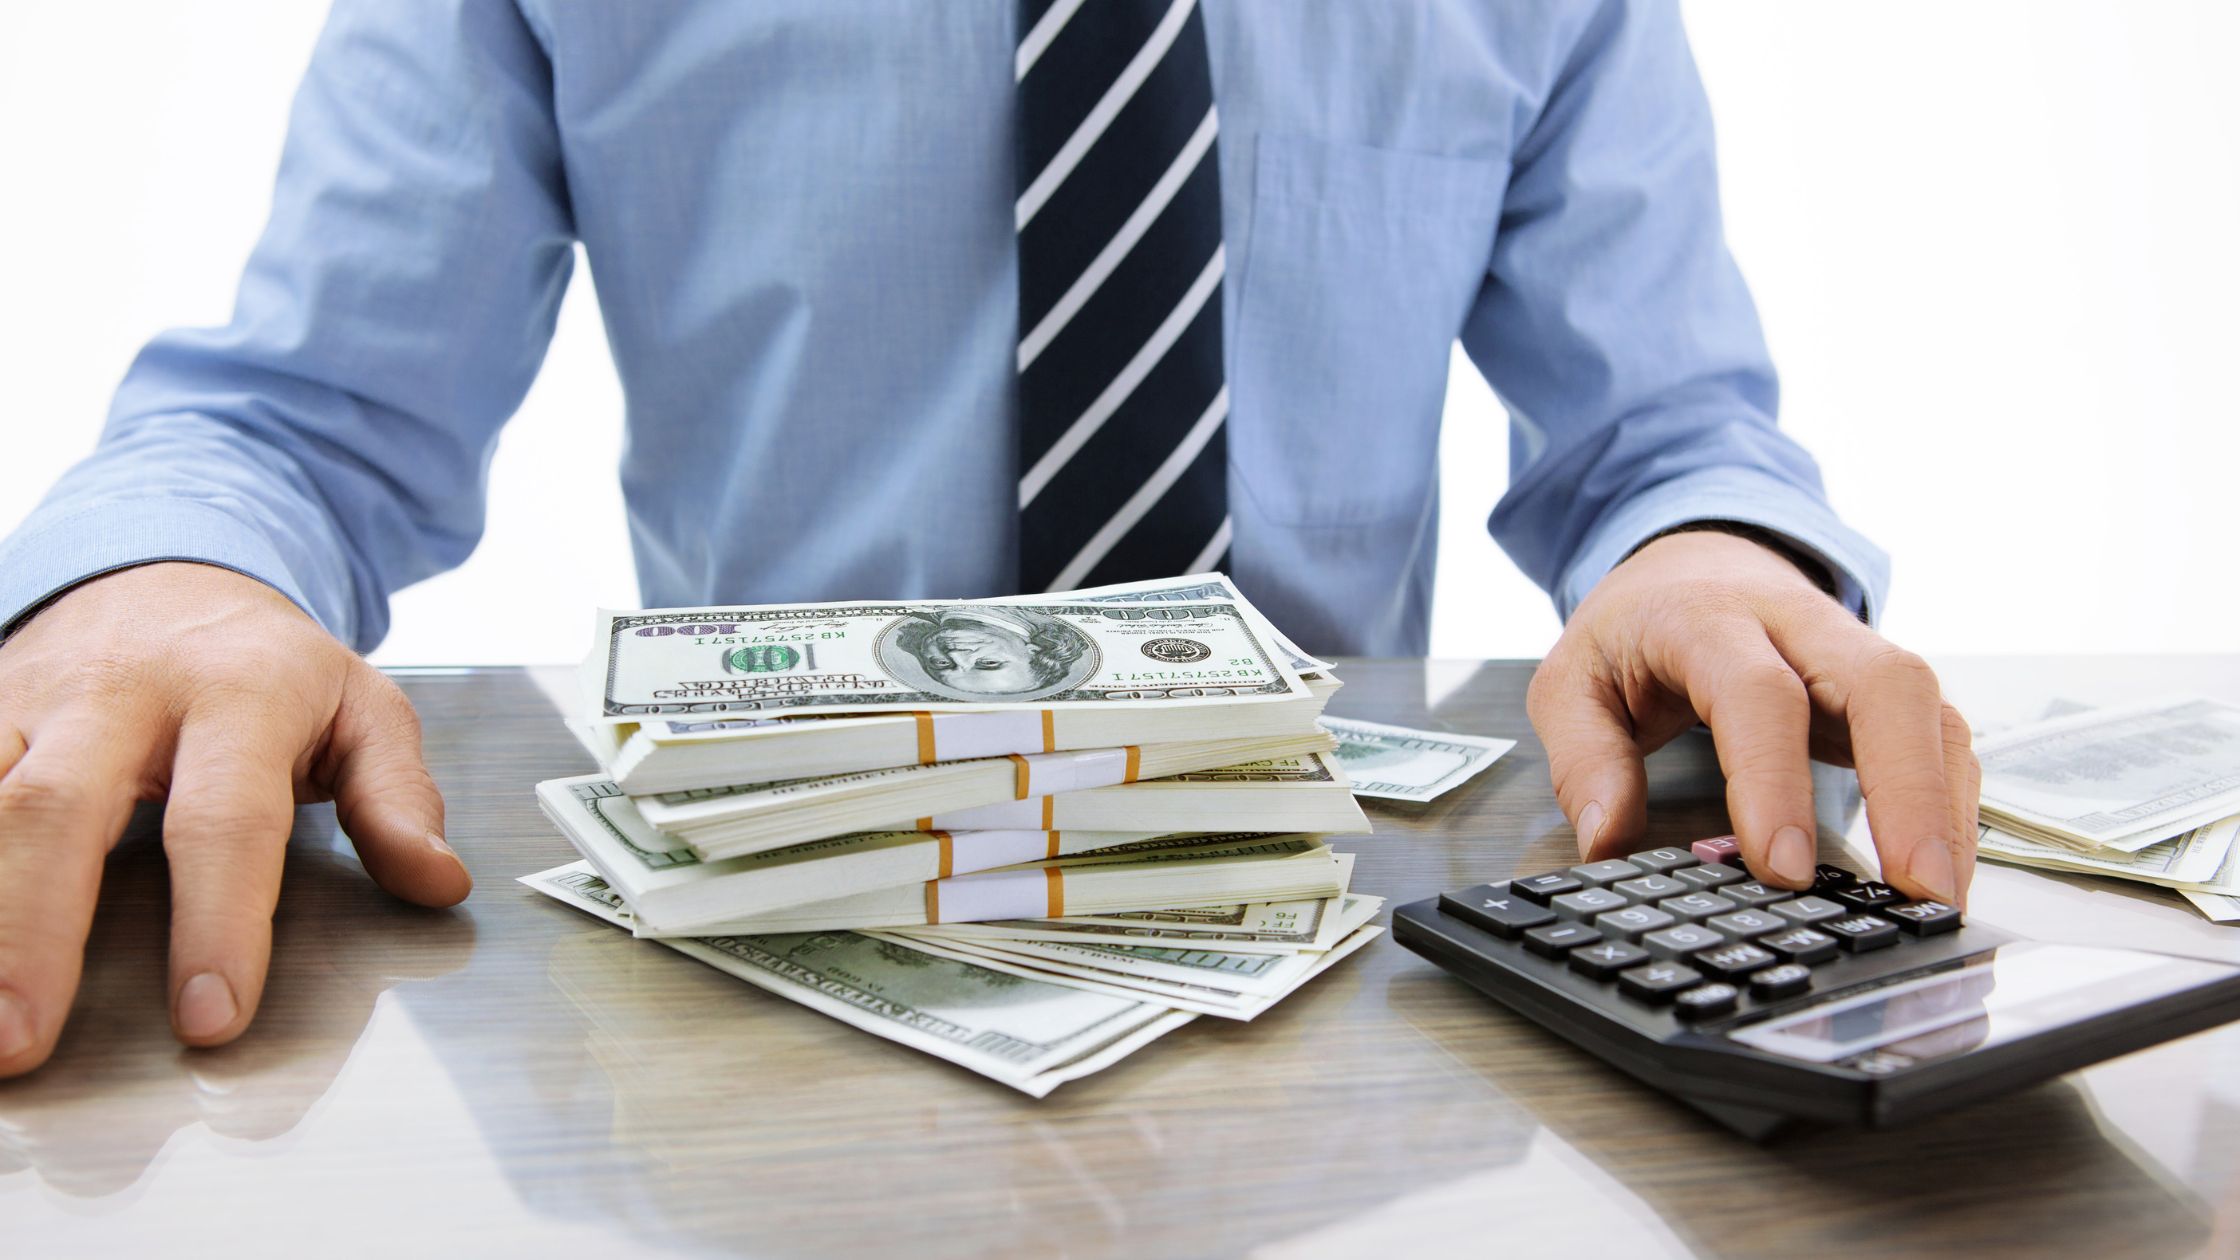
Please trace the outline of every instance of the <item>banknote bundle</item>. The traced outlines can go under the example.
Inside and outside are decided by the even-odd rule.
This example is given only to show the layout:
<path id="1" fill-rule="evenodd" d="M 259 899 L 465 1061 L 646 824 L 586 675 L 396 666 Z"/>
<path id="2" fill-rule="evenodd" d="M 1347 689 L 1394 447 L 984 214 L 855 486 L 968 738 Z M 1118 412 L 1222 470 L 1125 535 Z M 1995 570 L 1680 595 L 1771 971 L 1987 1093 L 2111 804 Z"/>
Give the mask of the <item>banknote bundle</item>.
<path id="1" fill-rule="evenodd" d="M 2044 720 L 1991 733 L 1976 743 L 1982 769 L 1980 853 L 1992 859 L 2037 868 L 2128 879 L 2177 890 L 2206 915 L 2220 921 L 2240 920 L 2240 707 L 2209 699 L 2180 699 L 2120 708 L 2085 709 L 2064 705 Z"/>
<path id="2" fill-rule="evenodd" d="M 523 880 L 536 890 L 814 1008 L 1037 1093 L 1110 1061 L 1198 1013 L 1247 1019 L 1371 938 L 1378 900 L 1350 893 L 1352 862 L 1328 838 L 1370 830 L 1344 766 L 1364 758 L 1395 773 L 1394 793 L 1451 787 L 1499 752 L 1423 739 L 1396 755 L 1404 730 L 1349 738 L 1320 724 L 1339 682 L 1329 664 L 1302 653 L 1218 573 L 1156 582 L 993 601 L 847 603 L 601 612 L 571 727 L 602 771 L 540 783 L 537 802 L 583 859 Z M 944 1013 L 946 1024 L 1069 1048 L 1047 1065 L 958 1045 L 884 1018 L 899 1006 Z M 819 981 L 807 958 L 831 953 L 864 1004 Z M 942 936 L 984 924 L 985 936 Z"/>

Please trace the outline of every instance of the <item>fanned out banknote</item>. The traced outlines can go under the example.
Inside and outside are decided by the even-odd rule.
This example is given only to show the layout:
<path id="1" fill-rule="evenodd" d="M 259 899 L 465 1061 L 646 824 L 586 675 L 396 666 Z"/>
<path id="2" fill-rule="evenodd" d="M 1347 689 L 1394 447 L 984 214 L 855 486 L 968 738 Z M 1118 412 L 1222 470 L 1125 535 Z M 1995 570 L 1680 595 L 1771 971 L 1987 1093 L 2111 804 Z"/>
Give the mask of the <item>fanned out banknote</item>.
<path id="1" fill-rule="evenodd" d="M 1457 733 L 1428 731 L 1325 715 L 1319 723 L 1338 740 L 1337 758 L 1345 768 L 1356 796 L 1428 803 L 1490 767 L 1500 756 L 1514 748 L 1517 741 Z"/>
<path id="2" fill-rule="evenodd" d="M 1281 977 L 1271 980 L 1259 962 L 1238 964 L 1234 980 L 1217 964 L 1201 964 L 1199 983 L 1173 983 L 1112 968 L 1077 967 L 1049 960 L 1004 956 L 977 958 L 946 943 L 915 942 L 887 933 L 830 932 L 664 939 L 659 943 L 798 1005 L 895 1043 L 927 1053 L 1038 1098 L 1064 1083 L 1102 1070 L 1202 1014 L 1249 1020 L 1372 940 L 1383 929 L 1366 924 L 1374 899 L 1363 899 L 1350 913 L 1362 923 L 1327 949 L 1283 957 Z M 543 894 L 626 931 L 634 925 L 625 901 L 584 862 L 526 876 L 520 882 Z"/>
<path id="3" fill-rule="evenodd" d="M 2086 709 L 2061 701 L 2045 720 L 1997 730 L 1975 745 L 1983 770 L 1979 853 L 1993 860 L 2034 868 L 2125 879 L 2173 889 L 2213 919 L 2226 920 L 2240 903 L 2240 707 L 2205 699 L 2184 699 L 2111 709 Z"/>

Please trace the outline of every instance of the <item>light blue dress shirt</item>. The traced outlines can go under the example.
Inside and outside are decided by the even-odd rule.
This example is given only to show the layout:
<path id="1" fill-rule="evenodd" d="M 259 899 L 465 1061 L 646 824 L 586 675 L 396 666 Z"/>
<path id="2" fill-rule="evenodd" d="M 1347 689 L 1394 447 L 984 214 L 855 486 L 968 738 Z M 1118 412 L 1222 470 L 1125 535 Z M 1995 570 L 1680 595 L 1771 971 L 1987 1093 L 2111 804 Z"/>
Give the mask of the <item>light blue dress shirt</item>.
<path id="1" fill-rule="evenodd" d="M 339 0 L 295 104 L 269 226 L 248 265 L 231 325 L 155 340 L 124 381 L 100 444 L 0 549 L 0 620 L 90 575 L 152 558 L 198 558 L 264 579 L 362 650 L 383 637 L 390 592 L 462 562 L 483 531 L 486 474 L 499 432 L 539 369 L 580 241 L 595 277 L 628 408 L 623 484 L 644 598 L 651 605 L 987 595 L 1011 590 L 1016 543 L 1013 0 Z M 1829 511 L 1811 458 L 1775 427 L 1776 384 L 1748 294 L 1721 238 L 1708 108 L 1669 0 L 1203 0 L 1220 121 L 1235 578 L 1304 646 L 1323 653 L 1416 654 L 1425 649 L 1437 534 L 1437 443 L 1451 346 L 1458 337 L 1512 414 L 1510 486 L 1489 521 L 1494 537 L 1565 613 L 1634 545 L 1677 522 L 1725 518 L 1774 528 L 1829 562 L 1853 606 L 1879 607 L 1887 562 Z"/>

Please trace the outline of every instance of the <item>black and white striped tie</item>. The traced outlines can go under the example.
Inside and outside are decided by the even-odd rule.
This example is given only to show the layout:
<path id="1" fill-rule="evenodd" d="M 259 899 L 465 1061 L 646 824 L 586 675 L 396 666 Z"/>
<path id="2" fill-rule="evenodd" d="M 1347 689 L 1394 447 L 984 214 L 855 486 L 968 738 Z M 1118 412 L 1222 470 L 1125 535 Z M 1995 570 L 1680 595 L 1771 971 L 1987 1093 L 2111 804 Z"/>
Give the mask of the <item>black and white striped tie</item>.
<path id="1" fill-rule="evenodd" d="M 1229 542 L 1221 290 L 1224 270 L 1215 114 L 1202 21 L 1194 0 L 1022 0 L 1017 60 L 1020 156 L 1015 221 L 1019 251 L 1020 575 L 1023 591 L 1056 590 L 1226 567 Z"/>

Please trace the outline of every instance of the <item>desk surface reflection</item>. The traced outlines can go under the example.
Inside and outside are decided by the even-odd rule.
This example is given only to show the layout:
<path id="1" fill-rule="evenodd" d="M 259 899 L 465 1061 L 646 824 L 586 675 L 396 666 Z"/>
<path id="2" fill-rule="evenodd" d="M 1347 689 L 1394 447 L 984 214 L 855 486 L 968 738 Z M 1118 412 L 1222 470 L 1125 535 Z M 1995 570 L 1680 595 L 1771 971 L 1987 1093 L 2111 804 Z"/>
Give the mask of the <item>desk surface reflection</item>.
<path id="1" fill-rule="evenodd" d="M 152 813 L 139 818 L 110 865 L 78 1010 L 52 1064 L 0 1089 L 0 1209 L 15 1254 L 352 1254 L 417 1248 L 483 1254 L 989 1254 L 1330 1256 L 1589 1238 L 1604 1254 L 2240 1255 L 2240 1026 L 2209 1032 L 1900 1132 L 1812 1132 L 1763 1148 L 1746 1143 L 1493 1006 L 1406 951 L 1382 941 L 1249 1026 L 1202 1018 L 1113 1069 L 1038 1102 L 843 1026 L 566 912 L 511 881 L 571 856 L 531 800 L 535 780 L 591 768 L 555 718 L 563 671 L 405 671 L 478 893 L 450 913 L 403 907 L 364 882 L 325 808 L 300 814 L 263 1013 L 247 1038 L 219 1051 L 185 1052 L 169 1038 L 163 1006 L 167 887 Z M 1371 804 L 1379 835 L 1355 841 L 1358 887 L 1400 899 L 1565 863 L 1571 843 L 1522 712 L 1527 663 L 1352 662 L 1336 713 L 1520 738 L 1520 746 L 1482 778 L 1429 806 Z M 2240 959 L 2240 931 L 2208 925 L 2172 895 L 2105 882 L 2034 875 L 1985 865 L 1973 913 L 2019 933 Z M 2090 702 L 2202 688 L 2240 700 L 2240 657 L 1944 662 L 1949 691 L 1978 722 L 2028 718 L 2054 696 Z M 1683 841 L 1725 830 L 1715 766 L 1704 743 L 1684 742 L 1655 759 L 1654 840 Z M 1824 843 L 1864 850 L 1854 782 L 1832 770 L 1819 775 Z"/>

